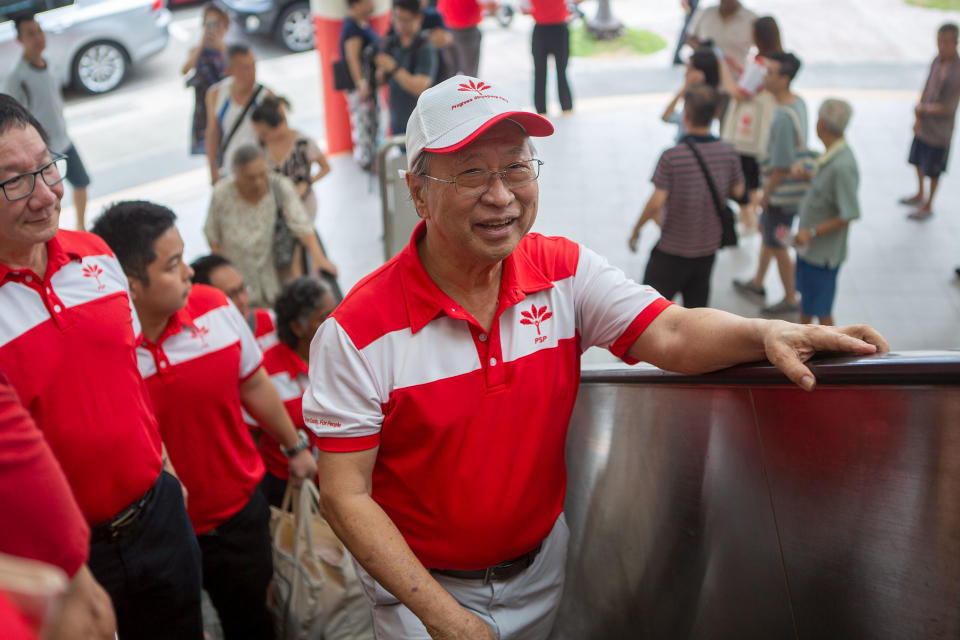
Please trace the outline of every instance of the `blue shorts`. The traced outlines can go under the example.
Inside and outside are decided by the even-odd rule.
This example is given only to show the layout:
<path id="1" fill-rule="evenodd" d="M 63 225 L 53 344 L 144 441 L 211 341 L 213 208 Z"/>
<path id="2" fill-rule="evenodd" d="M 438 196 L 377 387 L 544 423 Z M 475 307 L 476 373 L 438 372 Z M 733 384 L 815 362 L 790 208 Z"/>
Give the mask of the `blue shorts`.
<path id="1" fill-rule="evenodd" d="M 770 205 L 761 215 L 760 223 L 762 232 L 763 245 L 772 248 L 784 248 L 787 246 L 782 240 L 778 238 L 778 234 L 784 234 L 784 239 L 789 240 L 790 233 L 792 228 L 793 220 L 796 214 L 796 209 L 780 207 L 775 205 Z M 785 228 L 785 232 L 780 229 Z"/>
<path id="2" fill-rule="evenodd" d="M 811 264 L 798 257 L 796 267 L 796 287 L 801 296 L 801 312 L 804 316 L 821 318 L 832 315 L 832 308 L 835 297 L 837 275 L 839 270 L 839 266 L 835 268 L 823 267 Z"/>
<path id="3" fill-rule="evenodd" d="M 945 172 L 949 153 L 949 147 L 943 148 L 933 146 L 926 143 L 915 137 L 910 150 L 909 159 L 909 163 L 919 168 L 923 175 L 930 178 L 939 178 L 941 173 Z"/>
<path id="4" fill-rule="evenodd" d="M 80 157 L 72 143 L 69 148 L 63 153 L 67 158 L 67 168 L 66 179 L 74 189 L 85 189 L 90 183 L 90 179 L 87 173 Z"/>

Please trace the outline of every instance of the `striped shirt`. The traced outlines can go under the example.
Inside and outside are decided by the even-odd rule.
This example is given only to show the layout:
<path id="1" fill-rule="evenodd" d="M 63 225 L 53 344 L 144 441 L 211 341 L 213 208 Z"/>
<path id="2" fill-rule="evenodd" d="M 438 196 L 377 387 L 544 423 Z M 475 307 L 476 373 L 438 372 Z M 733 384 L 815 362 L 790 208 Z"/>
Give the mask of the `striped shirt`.
<path id="1" fill-rule="evenodd" d="M 685 143 L 681 142 L 661 155 L 652 180 L 655 187 L 667 192 L 661 236 L 656 248 L 665 253 L 682 257 L 701 257 L 710 255 L 720 248 L 722 229 L 714 201 L 697 159 Z M 738 153 L 731 144 L 708 136 L 690 136 L 710 172 L 711 177 L 721 199 L 725 200 L 736 185 L 745 183 Z"/>

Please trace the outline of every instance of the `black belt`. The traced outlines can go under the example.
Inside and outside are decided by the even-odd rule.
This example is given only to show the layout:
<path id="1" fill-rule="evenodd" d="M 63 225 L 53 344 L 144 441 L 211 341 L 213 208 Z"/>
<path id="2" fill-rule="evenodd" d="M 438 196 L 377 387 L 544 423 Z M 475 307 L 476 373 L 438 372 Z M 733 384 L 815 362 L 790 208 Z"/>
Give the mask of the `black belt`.
<path id="1" fill-rule="evenodd" d="M 542 548 L 542 542 L 536 548 L 518 557 L 484 569 L 470 570 L 433 569 L 431 572 L 442 575 L 459 578 L 472 579 L 482 579 L 485 585 L 493 581 L 505 581 L 519 574 L 531 566 Z"/>
<path id="2" fill-rule="evenodd" d="M 153 496 L 156 487 L 156 483 L 139 499 L 121 511 L 109 521 L 96 526 L 91 529 L 91 542 L 98 542 L 108 540 L 115 540 L 122 536 L 128 527 L 138 521 Z"/>

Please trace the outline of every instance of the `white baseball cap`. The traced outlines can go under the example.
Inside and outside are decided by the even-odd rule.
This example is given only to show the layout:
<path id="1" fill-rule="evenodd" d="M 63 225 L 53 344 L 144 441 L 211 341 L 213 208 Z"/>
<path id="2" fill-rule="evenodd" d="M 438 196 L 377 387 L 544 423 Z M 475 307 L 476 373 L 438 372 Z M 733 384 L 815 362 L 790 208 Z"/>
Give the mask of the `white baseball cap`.
<path id="1" fill-rule="evenodd" d="M 412 168 L 418 156 L 424 151 L 436 153 L 452 153 L 466 146 L 485 131 L 500 121 L 509 120 L 521 126 L 528 135 L 539 137 L 550 136 L 554 131 L 554 126 L 545 117 L 531 112 L 514 109 L 507 98 L 495 87 L 476 78 L 459 75 L 448 79 L 428 89 L 421 94 L 407 124 L 406 141 L 408 168 Z"/>

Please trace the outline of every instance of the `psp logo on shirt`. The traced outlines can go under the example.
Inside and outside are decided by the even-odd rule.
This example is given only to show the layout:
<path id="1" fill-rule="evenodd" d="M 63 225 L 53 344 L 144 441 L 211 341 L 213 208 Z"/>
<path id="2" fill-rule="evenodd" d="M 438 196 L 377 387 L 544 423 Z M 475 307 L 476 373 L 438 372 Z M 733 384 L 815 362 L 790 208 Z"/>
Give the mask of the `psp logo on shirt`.
<path id="1" fill-rule="evenodd" d="M 192 338 L 195 339 L 199 338 L 201 345 L 201 349 L 205 349 L 209 346 L 206 340 L 206 338 L 210 332 L 206 326 L 197 325 L 197 326 L 193 333 Z"/>
<path id="2" fill-rule="evenodd" d="M 541 332 L 541 325 L 548 319 L 552 317 L 552 312 L 548 311 L 546 305 L 538 308 L 532 304 L 530 311 L 521 311 L 521 317 L 520 324 L 536 326 L 537 336 L 534 341 L 536 345 L 544 342 L 549 338 L 545 335 Z"/>
<path id="3" fill-rule="evenodd" d="M 87 278 L 93 278 L 97 285 L 97 291 L 102 291 L 107 287 L 100 279 L 104 272 L 101 266 L 95 263 L 84 263 L 82 269 L 83 276 Z"/>

